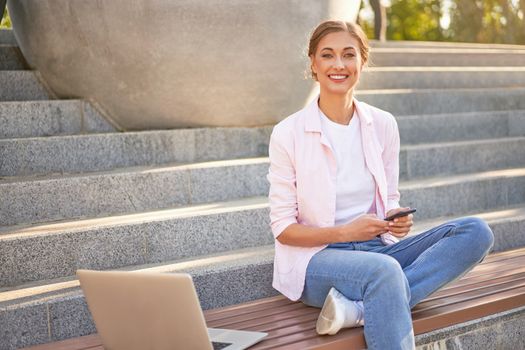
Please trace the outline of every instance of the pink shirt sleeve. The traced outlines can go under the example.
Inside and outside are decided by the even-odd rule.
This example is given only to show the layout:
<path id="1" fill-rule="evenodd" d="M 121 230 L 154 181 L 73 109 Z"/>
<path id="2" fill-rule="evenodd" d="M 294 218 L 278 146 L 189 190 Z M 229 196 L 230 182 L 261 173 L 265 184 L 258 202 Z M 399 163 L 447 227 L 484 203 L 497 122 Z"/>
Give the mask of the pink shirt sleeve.
<path id="1" fill-rule="evenodd" d="M 396 120 L 391 115 L 391 120 L 387 128 L 385 144 L 385 147 L 382 155 L 387 183 L 387 203 L 386 212 L 392 209 L 400 207 L 399 203 L 400 195 L 398 188 L 399 180 L 399 163 L 400 141 L 399 132 Z"/>
<path id="2" fill-rule="evenodd" d="M 271 136 L 269 147 L 269 157 L 270 163 L 269 172 L 267 178 L 270 184 L 269 196 L 271 228 L 274 236 L 276 239 L 290 224 L 297 223 L 298 208 L 297 203 L 296 174 L 293 159 L 293 138 L 290 132 L 286 133 L 281 127 L 284 125 L 277 125 L 274 129 Z"/>

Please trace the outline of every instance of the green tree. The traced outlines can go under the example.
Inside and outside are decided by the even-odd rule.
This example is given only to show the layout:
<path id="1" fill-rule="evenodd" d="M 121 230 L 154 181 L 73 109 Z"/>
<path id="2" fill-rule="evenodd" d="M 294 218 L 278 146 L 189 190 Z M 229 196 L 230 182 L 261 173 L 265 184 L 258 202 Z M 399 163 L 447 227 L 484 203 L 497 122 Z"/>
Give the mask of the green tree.
<path id="1" fill-rule="evenodd" d="M 364 9 L 365 5 L 365 1 L 361 1 L 360 4 L 359 14 L 357 18 L 357 22 L 362 28 L 368 38 L 374 38 L 374 25 L 373 21 L 365 20 L 361 17 L 361 11 Z"/>
<path id="2" fill-rule="evenodd" d="M 464 42 L 498 43 L 525 44 L 525 0 L 395 0 L 391 0 L 391 6 L 387 12 L 388 21 L 387 38 L 393 40 L 457 41 Z M 450 24 L 447 29 L 441 27 L 440 22 L 443 17 L 443 5 L 447 1 L 451 5 L 449 14 Z M 368 20 L 361 23 L 369 37 L 373 37 L 373 21 Z"/>
<path id="3" fill-rule="evenodd" d="M 387 11 L 388 24 L 387 33 L 388 40 L 417 40 L 440 41 L 445 39 L 443 31 L 440 25 L 440 19 L 442 15 L 442 0 L 392 0 L 390 8 Z"/>
<path id="4" fill-rule="evenodd" d="M 447 36 L 455 41 L 490 43 L 500 43 L 525 44 L 525 0 L 475 0 L 453 0 L 451 11 L 451 21 Z"/>
<path id="5" fill-rule="evenodd" d="M 11 27 L 11 22 L 8 11 L 6 9 L 1 20 L 0 21 L 0 29 L 10 29 Z"/>

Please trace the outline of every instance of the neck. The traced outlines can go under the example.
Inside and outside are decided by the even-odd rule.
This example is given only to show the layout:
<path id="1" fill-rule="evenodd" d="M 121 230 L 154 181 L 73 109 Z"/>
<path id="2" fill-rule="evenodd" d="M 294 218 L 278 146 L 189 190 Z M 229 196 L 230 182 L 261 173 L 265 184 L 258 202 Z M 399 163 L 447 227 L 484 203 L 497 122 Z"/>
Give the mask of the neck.
<path id="1" fill-rule="evenodd" d="M 354 113 L 353 95 L 353 91 L 349 91 L 349 93 L 341 95 L 335 94 L 324 93 L 321 90 L 319 101 L 319 107 L 324 114 L 331 120 L 339 124 L 348 125 Z"/>

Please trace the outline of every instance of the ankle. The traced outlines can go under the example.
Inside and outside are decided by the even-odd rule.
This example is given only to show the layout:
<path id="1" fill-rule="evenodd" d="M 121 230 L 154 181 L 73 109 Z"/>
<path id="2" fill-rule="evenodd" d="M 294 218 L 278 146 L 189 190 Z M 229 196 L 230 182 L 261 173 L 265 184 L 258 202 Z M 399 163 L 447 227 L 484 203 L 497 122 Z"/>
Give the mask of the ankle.
<path id="1" fill-rule="evenodd" d="M 364 326 L 364 305 L 362 300 L 358 300 L 360 301 L 356 301 L 356 304 L 358 309 L 360 313 L 358 324 L 362 326 Z"/>
<path id="2" fill-rule="evenodd" d="M 364 306 L 362 301 L 358 301 L 350 300 L 345 298 L 344 303 L 344 312 L 345 318 L 344 323 L 344 327 L 349 327 L 364 326 Z"/>

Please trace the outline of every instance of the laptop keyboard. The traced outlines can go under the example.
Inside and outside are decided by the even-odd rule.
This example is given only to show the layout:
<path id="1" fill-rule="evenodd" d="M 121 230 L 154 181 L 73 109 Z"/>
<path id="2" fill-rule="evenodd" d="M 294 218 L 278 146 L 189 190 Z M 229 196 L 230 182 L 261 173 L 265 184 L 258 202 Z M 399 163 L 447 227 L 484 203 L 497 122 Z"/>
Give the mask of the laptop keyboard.
<path id="1" fill-rule="evenodd" d="M 213 349 L 216 350 L 224 349 L 225 348 L 232 344 L 232 343 L 215 342 L 212 342 Z"/>

